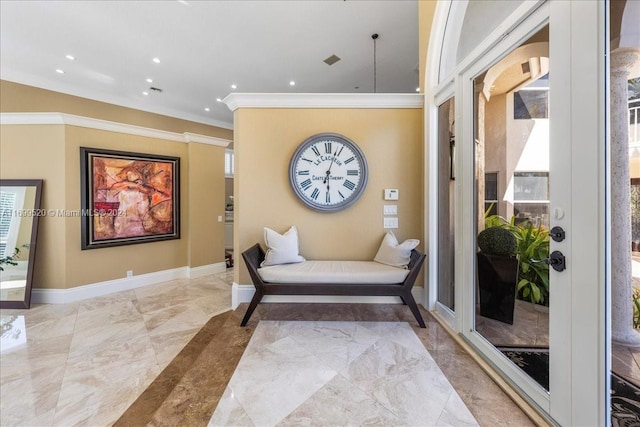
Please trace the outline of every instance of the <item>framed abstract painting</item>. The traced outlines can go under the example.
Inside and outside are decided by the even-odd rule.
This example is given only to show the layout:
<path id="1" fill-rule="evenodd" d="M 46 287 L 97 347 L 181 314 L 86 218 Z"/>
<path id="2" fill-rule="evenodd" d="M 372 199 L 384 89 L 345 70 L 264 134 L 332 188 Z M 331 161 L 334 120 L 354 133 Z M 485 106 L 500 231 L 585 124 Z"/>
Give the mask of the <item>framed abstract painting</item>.
<path id="1" fill-rule="evenodd" d="M 151 242 L 180 238 L 180 218 L 179 193 L 180 159 L 176 157 L 164 156 L 80 147 L 82 228 L 82 250 Z"/>

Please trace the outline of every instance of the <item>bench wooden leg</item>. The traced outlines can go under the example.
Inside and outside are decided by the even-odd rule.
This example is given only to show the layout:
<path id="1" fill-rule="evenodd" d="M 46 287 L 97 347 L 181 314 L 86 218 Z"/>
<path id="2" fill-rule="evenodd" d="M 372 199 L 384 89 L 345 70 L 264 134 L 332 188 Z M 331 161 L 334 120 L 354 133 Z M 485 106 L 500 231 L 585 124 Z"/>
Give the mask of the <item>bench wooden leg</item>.
<path id="1" fill-rule="evenodd" d="M 244 327 L 247 323 L 252 315 L 257 306 L 260 302 L 264 295 L 264 292 L 262 292 L 257 289 L 251 301 L 243 319 L 240 325 L 240 326 Z"/>
<path id="2" fill-rule="evenodd" d="M 403 297 L 401 297 L 406 304 L 410 309 L 418 323 L 421 328 L 426 328 L 424 321 L 416 303 L 411 293 L 408 294 Z"/>

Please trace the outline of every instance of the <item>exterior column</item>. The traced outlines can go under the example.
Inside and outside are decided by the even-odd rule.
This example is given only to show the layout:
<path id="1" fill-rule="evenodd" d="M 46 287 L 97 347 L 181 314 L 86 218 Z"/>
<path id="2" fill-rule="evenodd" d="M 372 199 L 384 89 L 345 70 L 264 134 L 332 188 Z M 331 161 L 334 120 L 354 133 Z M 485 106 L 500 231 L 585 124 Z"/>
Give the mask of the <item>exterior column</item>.
<path id="1" fill-rule="evenodd" d="M 628 135 L 628 88 L 629 68 L 640 59 L 640 49 L 620 49 L 611 53 L 610 64 L 610 103 L 611 115 L 610 119 L 611 137 L 611 263 L 612 270 L 611 299 L 612 338 L 613 342 L 629 346 L 640 347 L 640 335 L 633 327 L 631 242 L 630 176 L 629 172 Z"/>

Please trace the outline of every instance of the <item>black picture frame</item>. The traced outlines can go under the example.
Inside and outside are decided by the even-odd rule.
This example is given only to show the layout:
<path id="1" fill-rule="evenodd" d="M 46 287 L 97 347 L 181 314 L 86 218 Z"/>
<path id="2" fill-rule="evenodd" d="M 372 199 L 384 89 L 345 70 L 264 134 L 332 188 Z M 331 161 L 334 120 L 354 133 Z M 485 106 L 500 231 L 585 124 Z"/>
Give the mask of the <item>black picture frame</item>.
<path id="1" fill-rule="evenodd" d="M 81 191 L 81 250 L 162 241 L 180 238 L 180 157 L 80 147 Z"/>

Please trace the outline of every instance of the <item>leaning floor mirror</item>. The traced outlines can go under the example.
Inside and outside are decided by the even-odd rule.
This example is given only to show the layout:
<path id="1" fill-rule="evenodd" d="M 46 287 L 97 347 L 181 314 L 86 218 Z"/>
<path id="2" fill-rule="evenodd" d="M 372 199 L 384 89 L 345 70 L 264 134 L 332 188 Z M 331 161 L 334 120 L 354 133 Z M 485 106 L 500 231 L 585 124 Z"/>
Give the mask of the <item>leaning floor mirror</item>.
<path id="1" fill-rule="evenodd" d="M 2 179 L 0 183 L 0 308 L 19 309 L 28 309 L 30 306 L 37 238 L 38 221 L 41 214 L 40 203 L 43 180 L 24 180 Z"/>

